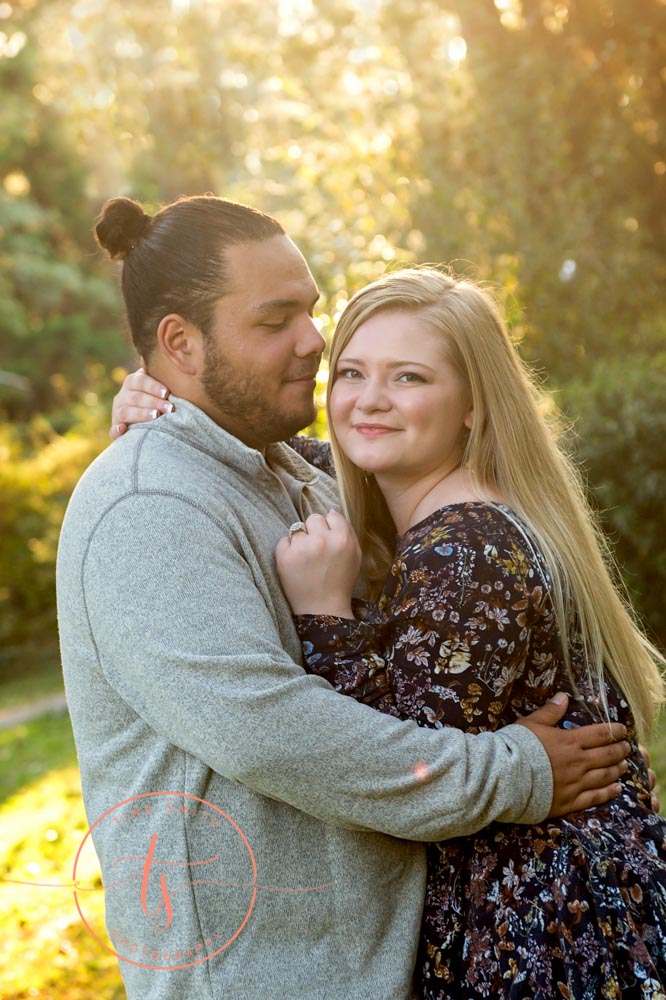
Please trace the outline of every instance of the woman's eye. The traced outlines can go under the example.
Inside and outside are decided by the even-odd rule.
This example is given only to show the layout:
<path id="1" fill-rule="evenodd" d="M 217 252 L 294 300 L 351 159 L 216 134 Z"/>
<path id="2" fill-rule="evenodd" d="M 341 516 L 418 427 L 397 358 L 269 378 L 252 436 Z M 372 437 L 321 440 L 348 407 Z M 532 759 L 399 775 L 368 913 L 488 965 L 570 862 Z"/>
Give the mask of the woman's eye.
<path id="1" fill-rule="evenodd" d="M 349 380 L 361 377 L 360 371 L 352 368 L 346 368 L 342 369 L 338 372 L 338 378 L 348 379 Z"/>
<path id="2" fill-rule="evenodd" d="M 416 382 L 424 382 L 423 378 L 417 374 L 412 372 L 402 372 L 398 377 L 398 381 L 402 381 L 407 383 Z"/>

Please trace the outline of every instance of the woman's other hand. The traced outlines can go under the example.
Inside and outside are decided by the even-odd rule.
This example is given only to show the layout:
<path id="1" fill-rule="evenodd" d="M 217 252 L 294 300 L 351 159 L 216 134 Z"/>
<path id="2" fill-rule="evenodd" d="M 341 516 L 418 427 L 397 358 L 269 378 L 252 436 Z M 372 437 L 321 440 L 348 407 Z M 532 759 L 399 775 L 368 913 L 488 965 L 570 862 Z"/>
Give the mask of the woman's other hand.
<path id="1" fill-rule="evenodd" d="M 130 424 L 150 421 L 174 409 L 174 405 L 169 400 L 169 389 L 146 373 L 143 367 L 126 377 L 118 393 L 114 398 L 112 410 L 112 424 L 109 437 L 113 440 L 124 434 Z"/>
<path id="2" fill-rule="evenodd" d="M 649 786 L 651 794 L 651 801 L 652 807 L 655 812 L 659 812 L 660 808 L 660 801 L 656 790 L 657 778 L 655 771 L 651 767 L 651 762 L 649 753 L 645 746 L 639 744 L 638 749 L 644 759 L 647 768 L 649 781 Z"/>
<path id="3" fill-rule="evenodd" d="M 354 618 L 351 608 L 351 597 L 361 564 L 361 550 L 355 533 L 348 521 L 339 513 L 332 511 L 327 516 L 311 515 L 304 524 L 304 529 L 293 531 L 279 542 L 276 549 L 277 572 L 294 614 L 318 614 Z"/>

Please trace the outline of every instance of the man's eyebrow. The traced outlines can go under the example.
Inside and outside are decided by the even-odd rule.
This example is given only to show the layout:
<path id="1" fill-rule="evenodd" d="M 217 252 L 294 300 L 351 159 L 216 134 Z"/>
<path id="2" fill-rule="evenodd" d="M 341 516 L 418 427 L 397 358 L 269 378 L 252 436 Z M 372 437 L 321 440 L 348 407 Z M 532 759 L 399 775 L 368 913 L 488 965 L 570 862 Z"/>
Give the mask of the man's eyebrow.
<path id="1" fill-rule="evenodd" d="M 302 308 L 304 304 L 304 299 L 276 299 L 272 300 L 268 300 L 253 308 L 253 312 L 263 315 L 281 310 L 292 310 Z M 313 308 L 321 296 L 318 294 L 312 298 L 309 308 Z"/>

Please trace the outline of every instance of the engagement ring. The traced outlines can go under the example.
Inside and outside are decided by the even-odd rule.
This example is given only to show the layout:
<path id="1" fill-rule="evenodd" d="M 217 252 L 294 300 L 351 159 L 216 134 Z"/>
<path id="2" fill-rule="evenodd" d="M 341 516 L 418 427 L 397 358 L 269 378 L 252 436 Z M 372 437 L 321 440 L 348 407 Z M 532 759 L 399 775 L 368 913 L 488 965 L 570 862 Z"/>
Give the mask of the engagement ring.
<path id="1" fill-rule="evenodd" d="M 302 531 L 306 532 L 307 531 L 305 523 L 301 521 L 297 521 L 290 525 L 288 530 L 290 537 L 299 532 Z"/>

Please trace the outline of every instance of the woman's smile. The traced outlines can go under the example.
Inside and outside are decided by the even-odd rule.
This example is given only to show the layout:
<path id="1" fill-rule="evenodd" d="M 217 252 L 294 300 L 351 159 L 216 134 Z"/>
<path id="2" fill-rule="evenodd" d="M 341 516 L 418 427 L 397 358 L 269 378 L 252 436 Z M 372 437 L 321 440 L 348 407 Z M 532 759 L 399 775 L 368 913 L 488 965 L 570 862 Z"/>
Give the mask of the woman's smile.
<path id="1" fill-rule="evenodd" d="M 358 433 L 368 438 L 377 437 L 382 437 L 399 431 L 399 428 L 378 424 L 363 423 L 353 424 L 353 429 Z"/>

